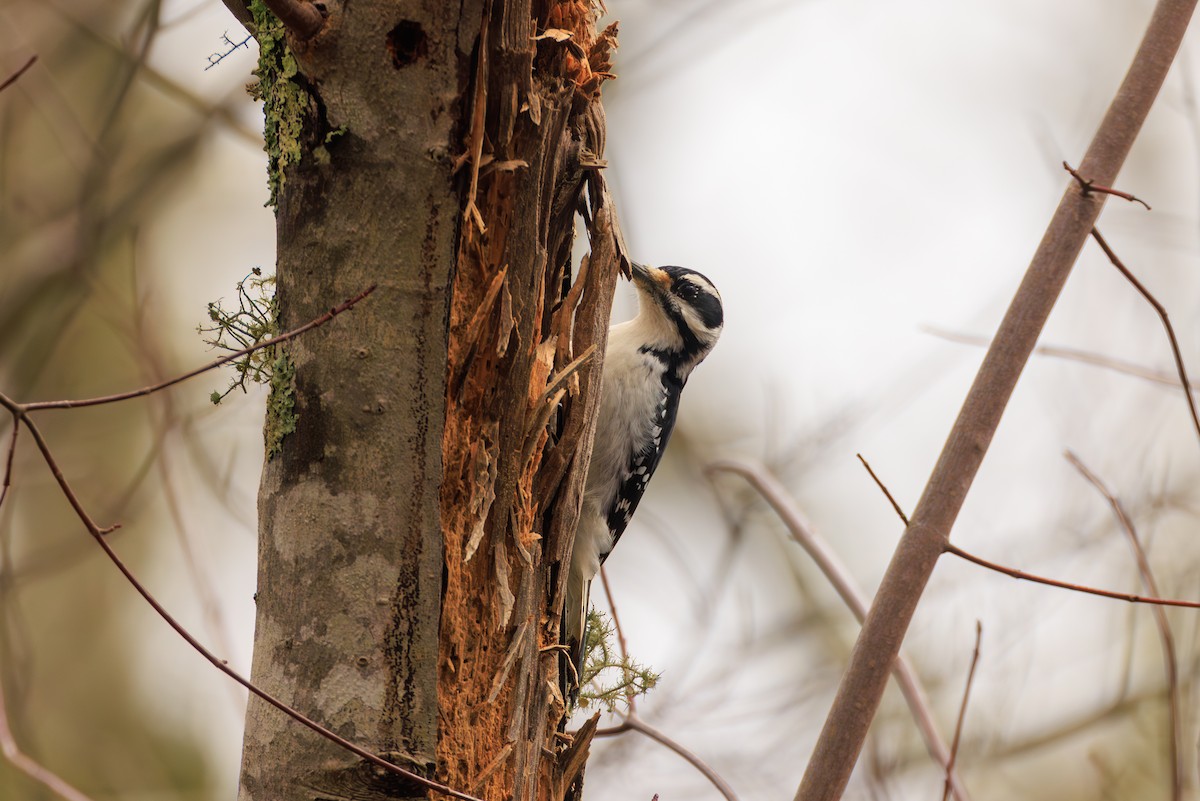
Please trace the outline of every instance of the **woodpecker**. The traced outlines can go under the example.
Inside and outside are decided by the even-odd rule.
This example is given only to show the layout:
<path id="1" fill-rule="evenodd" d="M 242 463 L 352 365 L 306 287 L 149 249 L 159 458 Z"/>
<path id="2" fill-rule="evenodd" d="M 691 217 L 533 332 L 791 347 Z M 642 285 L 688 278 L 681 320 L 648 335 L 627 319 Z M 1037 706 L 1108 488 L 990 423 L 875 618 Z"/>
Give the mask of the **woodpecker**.
<path id="1" fill-rule="evenodd" d="M 610 327 L 602 374 L 600 408 L 580 519 L 573 547 L 561 634 L 574 666 L 576 683 L 581 675 L 585 646 L 585 628 L 591 582 L 628 525 L 664 452 L 675 424 L 680 395 L 691 372 L 712 350 L 723 328 L 723 309 L 720 295 L 708 278 L 690 269 L 673 266 L 658 268 L 632 263 L 632 280 L 638 292 L 639 312 L 633 319 Z"/>

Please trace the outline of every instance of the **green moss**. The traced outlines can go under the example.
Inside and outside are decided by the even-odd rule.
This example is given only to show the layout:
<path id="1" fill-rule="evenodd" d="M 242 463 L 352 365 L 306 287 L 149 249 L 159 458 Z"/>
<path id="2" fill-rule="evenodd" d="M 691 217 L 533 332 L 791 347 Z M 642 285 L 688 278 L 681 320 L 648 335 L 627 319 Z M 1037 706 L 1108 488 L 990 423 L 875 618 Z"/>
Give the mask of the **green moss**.
<path id="1" fill-rule="evenodd" d="M 582 707 L 598 705 L 613 713 L 621 703 L 628 704 L 631 699 L 645 694 L 657 684 L 660 675 L 635 661 L 629 655 L 620 653 L 613 643 L 614 627 L 606 616 L 592 608 L 588 612 L 586 624 L 586 647 L 579 702 Z"/>
<path id="2" fill-rule="evenodd" d="M 284 437 L 295 431 L 298 417 L 295 411 L 294 383 L 295 373 L 295 365 L 286 353 L 281 353 L 273 364 L 270 380 L 271 389 L 267 404 L 264 432 L 266 455 L 268 459 L 281 452 Z"/>
<path id="3" fill-rule="evenodd" d="M 285 167 L 300 162 L 302 153 L 300 138 L 306 111 L 311 102 L 307 91 L 295 80 L 299 73 L 297 62 L 287 44 L 283 25 L 265 6 L 261 0 L 251 0 L 250 7 L 254 20 L 255 34 L 259 44 L 259 63 L 255 73 L 259 82 L 251 88 L 251 95 L 264 103 L 264 131 L 265 149 L 269 157 L 268 176 L 270 191 L 269 205 L 274 206 L 285 181 Z"/>

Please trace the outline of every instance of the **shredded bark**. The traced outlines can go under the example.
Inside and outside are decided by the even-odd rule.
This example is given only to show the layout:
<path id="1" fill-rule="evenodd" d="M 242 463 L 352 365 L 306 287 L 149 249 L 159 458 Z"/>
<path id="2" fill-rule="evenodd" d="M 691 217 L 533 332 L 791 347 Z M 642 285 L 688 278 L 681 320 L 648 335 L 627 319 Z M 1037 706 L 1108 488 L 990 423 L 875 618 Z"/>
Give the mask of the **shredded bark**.
<path id="1" fill-rule="evenodd" d="M 487 106 L 462 115 L 474 121 L 461 146 L 477 148 L 466 194 L 451 301 L 441 497 L 445 570 L 439 661 L 439 775 L 449 785 L 467 787 L 484 799 L 551 799 L 565 793 L 564 768 L 579 772 L 579 751 L 563 760 L 557 734 L 566 711 L 558 687 L 558 627 L 570 541 L 579 513 L 597 402 L 598 378 L 613 290 L 621 259 L 614 211 L 600 174 L 605 138 L 599 86 L 611 76 L 611 53 L 616 44 L 616 26 L 596 32 L 597 11 L 588 1 L 522 4 L 498 1 L 485 9 L 484 52 L 474 76 L 487 82 L 464 95 Z M 592 248 L 589 266 L 572 281 L 571 254 L 577 213 L 585 208 Z"/>

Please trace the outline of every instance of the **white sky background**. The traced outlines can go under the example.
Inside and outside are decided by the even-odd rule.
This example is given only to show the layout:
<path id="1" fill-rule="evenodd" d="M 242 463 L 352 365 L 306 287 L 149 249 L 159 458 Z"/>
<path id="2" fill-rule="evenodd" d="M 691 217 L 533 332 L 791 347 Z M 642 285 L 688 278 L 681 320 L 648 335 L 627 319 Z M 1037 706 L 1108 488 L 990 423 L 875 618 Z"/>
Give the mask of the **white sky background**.
<path id="1" fill-rule="evenodd" d="M 689 383 L 675 446 L 706 459 L 729 455 L 787 459 L 787 478 L 806 512 L 869 588 L 882 574 L 901 526 L 853 456 L 863 452 L 907 509 L 913 507 L 983 352 L 924 334 L 925 324 L 986 336 L 994 330 L 1064 187 L 1063 158 L 1077 164 L 1138 43 L 1153 4 L 1147 0 L 911 0 L 907 2 L 609 1 L 610 16 L 622 20 L 616 82 L 606 86 L 610 169 L 628 243 L 637 259 L 698 268 L 723 290 L 727 321 L 722 343 Z M 853 627 L 808 566 L 758 514 L 731 558 L 708 487 L 692 465 L 669 460 L 608 567 L 634 654 L 666 673 L 641 714 L 716 766 L 746 800 L 791 797 L 821 722 Z M 954 534 L 959 545 L 1021 568 L 1127 591 L 1138 590 L 1131 562 L 1104 506 L 1060 456 L 1071 447 L 1137 511 L 1166 489 L 1188 493 L 1200 455 L 1180 394 L 1095 368 L 1038 357 L 1024 377 Z M 1120 691 L 1130 613 L 1100 601 L 1018 584 L 946 560 L 940 567 L 908 641 L 910 654 L 940 685 L 933 690 L 949 737 L 977 619 L 984 624 L 984 650 L 966 733 L 996 744 L 1096 706 Z M 143 259 L 171 266 L 172 283 L 158 289 L 178 324 L 180 351 L 207 356 L 192 330 L 210 299 L 228 295 L 251 267 L 273 265 L 274 222 L 265 201 L 265 157 L 257 146 L 228 131 L 212 138 L 206 159 L 145 232 Z M 1111 199 L 1099 225 L 1126 262 L 1166 304 L 1197 375 L 1197 121 L 1179 70 L 1197 59 L 1192 35 L 1118 184 L 1152 203 L 1153 213 Z M 253 619 L 255 501 L 262 397 L 231 398 L 204 430 L 210 450 L 227 458 L 238 511 L 209 520 L 192 508 L 232 644 L 231 664 L 248 671 Z M 1170 352 L 1152 311 L 1089 244 L 1043 339 L 1171 370 Z M 147 644 L 147 704 L 168 693 L 181 722 L 206 732 L 232 787 L 240 745 L 240 712 L 221 676 L 158 631 Z M 223 32 L 238 26 L 215 0 L 158 39 L 151 63 L 207 98 L 232 98 L 250 131 L 260 114 L 239 92 L 255 62 L 244 50 L 213 70 L 201 71 Z M 685 764 L 645 739 L 601 742 L 589 770 L 589 799 L 716 798 L 715 792 Z M 1091 796 L 1101 778 L 1082 742 L 1048 775 L 1044 764 L 994 762 L 975 798 Z M 1193 521 L 1177 515 L 1146 524 L 1157 565 L 1195 568 Z M 203 620 L 186 583 L 171 580 L 180 563 L 151 578 L 163 601 L 194 625 Z M 1160 675 L 1148 614 L 1136 632 L 1135 686 Z M 930 798 L 941 790 L 935 773 L 918 769 L 892 788 L 894 798 Z M 893 756 L 921 755 L 902 716 L 896 718 Z M 1166 594 L 1195 596 L 1193 572 L 1160 576 Z M 800 599 L 785 556 L 804 574 L 823 611 Z M 1180 615 L 1181 656 L 1192 659 L 1193 618 Z M 819 612 L 836 621 L 840 640 L 806 617 Z M 167 20 L 197 5 L 168 2 Z M 710 581 L 730 568 L 719 594 Z"/>

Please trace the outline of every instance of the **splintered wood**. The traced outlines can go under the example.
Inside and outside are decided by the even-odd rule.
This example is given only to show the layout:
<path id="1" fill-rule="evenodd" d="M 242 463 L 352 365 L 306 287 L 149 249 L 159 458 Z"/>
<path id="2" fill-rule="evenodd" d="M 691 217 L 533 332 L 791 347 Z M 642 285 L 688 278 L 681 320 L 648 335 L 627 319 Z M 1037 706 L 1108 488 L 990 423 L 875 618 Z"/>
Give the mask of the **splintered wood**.
<path id="1" fill-rule="evenodd" d="M 588 2 L 534 3 L 532 7 L 496 0 L 485 4 L 484 30 L 462 119 L 470 122 L 463 143 L 464 210 L 450 310 L 441 501 L 445 573 L 439 660 L 439 779 L 489 800 L 562 798 L 581 766 L 584 742 L 573 749 L 557 734 L 564 724 L 564 703 L 558 688 L 558 626 L 570 540 L 577 522 L 593 433 L 600 367 L 614 286 L 622 258 L 614 211 L 603 182 L 604 121 L 599 86 L 609 78 L 617 26 L 596 32 L 597 8 Z M 576 215 L 583 210 L 593 253 L 573 281 L 571 257 Z"/>

